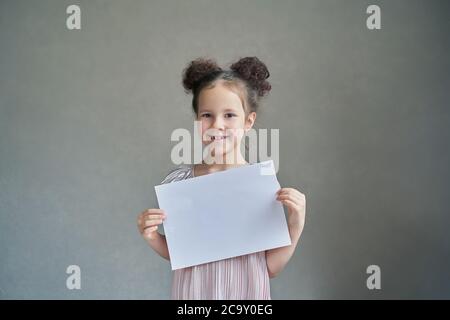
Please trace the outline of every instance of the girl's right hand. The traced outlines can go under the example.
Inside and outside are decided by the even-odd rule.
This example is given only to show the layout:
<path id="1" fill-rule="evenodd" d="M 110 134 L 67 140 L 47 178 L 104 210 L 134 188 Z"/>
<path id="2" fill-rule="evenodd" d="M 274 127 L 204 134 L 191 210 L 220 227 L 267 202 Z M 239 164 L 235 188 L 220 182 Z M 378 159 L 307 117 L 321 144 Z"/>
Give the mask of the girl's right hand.
<path id="1" fill-rule="evenodd" d="M 155 239 L 158 235 L 157 231 L 158 227 L 163 221 L 166 217 L 164 212 L 162 209 L 158 209 L 148 209 L 139 214 L 137 222 L 138 229 L 142 236 L 147 240 L 151 240 Z"/>

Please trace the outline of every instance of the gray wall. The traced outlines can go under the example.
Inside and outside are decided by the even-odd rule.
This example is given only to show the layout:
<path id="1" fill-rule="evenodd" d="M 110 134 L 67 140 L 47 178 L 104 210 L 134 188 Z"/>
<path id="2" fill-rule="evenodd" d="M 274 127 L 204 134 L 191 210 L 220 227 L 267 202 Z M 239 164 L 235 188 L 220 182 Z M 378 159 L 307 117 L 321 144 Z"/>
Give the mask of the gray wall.
<path id="1" fill-rule="evenodd" d="M 181 88 L 181 72 L 189 61 L 199 56 L 213 56 L 224 66 L 243 56 L 256 55 L 269 66 L 273 90 L 261 108 L 257 128 L 280 128 L 280 184 L 297 188 L 307 196 L 307 223 L 296 253 L 282 274 L 271 281 L 273 299 L 374 298 L 450 298 L 449 173 L 450 89 L 449 47 L 450 1 L 438 1 L 324 1 L 259 1 L 255 0 L 211 1 L 202 0 L 178 1 L 20 1 L 0 1 L 0 298 L 127 299 L 169 298 L 171 277 L 170 264 L 155 254 L 136 231 L 135 218 L 140 211 L 157 205 L 154 189 L 170 168 L 170 134 L 174 128 L 193 127 L 190 98 Z M 65 10 L 69 4 L 81 4 L 82 30 L 67 31 Z M 370 31 L 365 27 L 367 5 L 379 4 L 382 11 L 382 30 Z M 366 268 L 373 263 L 381 267 L 382 289 L 369 291 L 366 286 Z M 82 273 L 82 290 L 66 289 L 67 265 L 80 265 Z"/>

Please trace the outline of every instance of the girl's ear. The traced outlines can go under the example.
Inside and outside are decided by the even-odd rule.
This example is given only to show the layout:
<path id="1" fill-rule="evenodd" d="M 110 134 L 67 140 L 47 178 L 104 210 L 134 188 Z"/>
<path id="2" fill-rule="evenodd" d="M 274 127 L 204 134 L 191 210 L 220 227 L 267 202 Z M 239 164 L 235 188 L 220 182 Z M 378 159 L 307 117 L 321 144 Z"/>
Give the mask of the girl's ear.
<path id="1" fill-rule="evenodd" d="M 249 131 L 253 126 L 255 122 L 256 118 L 256 112 L 251 112 L 247 117 L 246 122 L 244 128 L 245 128 L 245 132 Z"/>

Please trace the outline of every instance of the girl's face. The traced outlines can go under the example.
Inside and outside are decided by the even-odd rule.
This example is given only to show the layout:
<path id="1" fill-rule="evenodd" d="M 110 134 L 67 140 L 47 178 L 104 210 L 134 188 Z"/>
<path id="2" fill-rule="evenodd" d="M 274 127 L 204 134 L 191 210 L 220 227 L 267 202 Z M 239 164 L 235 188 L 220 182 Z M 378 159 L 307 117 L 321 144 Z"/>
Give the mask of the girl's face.
<path id="1" fill-rule="evenodd" d="M 234 155 L 240 155 L 240 146 L 244 133 L 253 126 L 256 116 L 255 112 L 246 115 L 240 97 L 235 93 L 218 81 L 213 88 L 206 88 L 201 91 L 198 100 L 198 107 L 197 120 L 201 122 L 201 134 L 203 144 L 211 147 L 211 155 L 221 157 L 235 151 Z"/>

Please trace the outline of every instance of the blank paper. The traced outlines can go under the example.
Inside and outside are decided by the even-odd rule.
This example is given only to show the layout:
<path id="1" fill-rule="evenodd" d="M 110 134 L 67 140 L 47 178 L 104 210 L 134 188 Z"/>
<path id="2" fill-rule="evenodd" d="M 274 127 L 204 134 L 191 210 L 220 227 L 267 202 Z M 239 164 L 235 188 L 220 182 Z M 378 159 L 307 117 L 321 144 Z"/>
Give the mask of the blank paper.
<path id="1" fill-rule="evenodd" d="M 291 241 L 282 204 L 276 200 L 276 193 L 281 187 L 276 177 L 273 161 L 270 160 L 171 183 L 155 186 L 159 207 L 165 211 L 167 217 L 163 223 L 170 256 L 171 265 L 173 270 L 289 245 Z"/>

